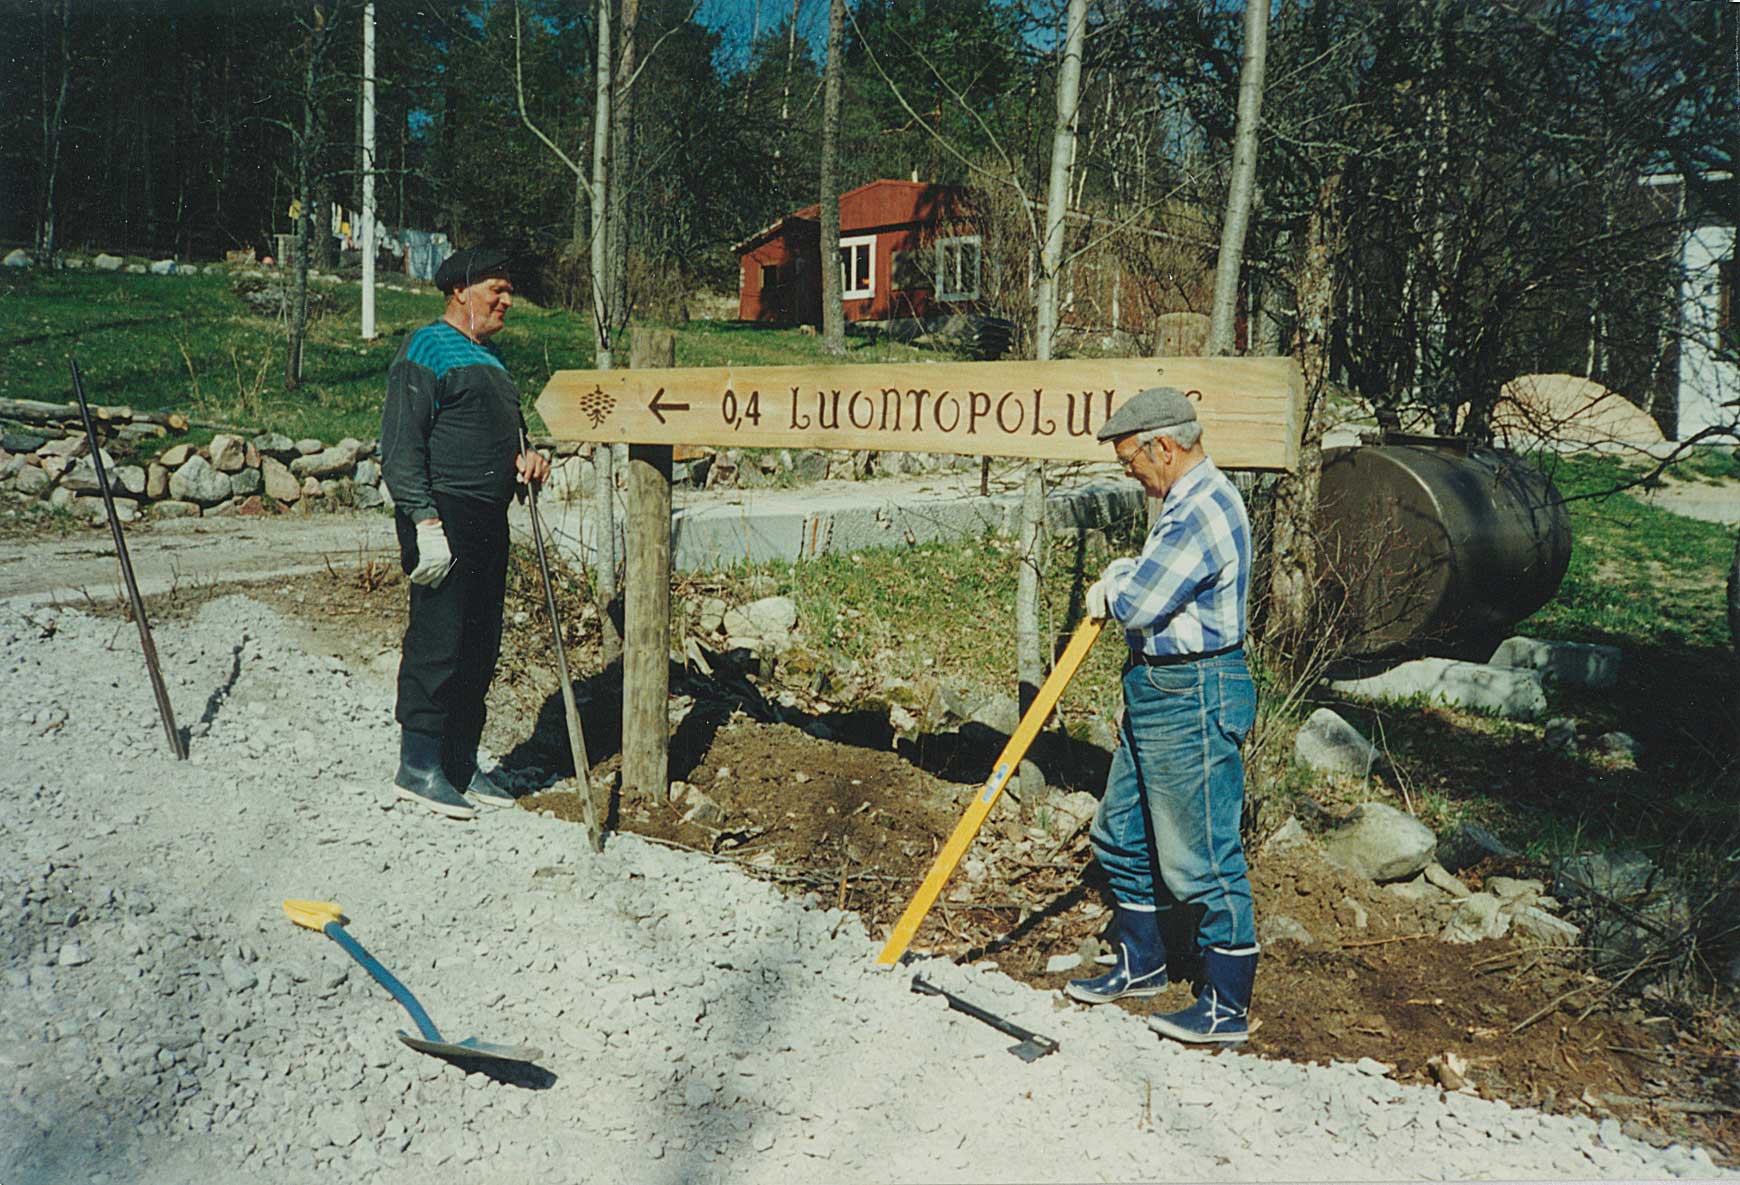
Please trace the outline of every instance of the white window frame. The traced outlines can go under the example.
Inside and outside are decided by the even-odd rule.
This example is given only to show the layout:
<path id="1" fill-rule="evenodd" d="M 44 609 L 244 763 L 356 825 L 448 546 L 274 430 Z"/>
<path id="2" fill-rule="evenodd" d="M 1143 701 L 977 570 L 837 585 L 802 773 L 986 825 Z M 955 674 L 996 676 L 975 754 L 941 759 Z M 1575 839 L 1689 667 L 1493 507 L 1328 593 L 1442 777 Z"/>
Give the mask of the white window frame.
<path id="1" fill-rule="evenodd" d="M 844 261 L 841 261 L 841 299 L 860 299 L 873 297 L 875 290 L 875 249 L 876 235 L 843 237 L 839 241 L 839 249 L 842 253 L 863 248 L 865 264 L 864 286 L 854 287 Z"/>
<path id="2" fill-rule="evenodd" d="M 935 273 L 935 298 L 944 301 L 962 301 L 979 299 L 983 266 L 982 236 L 975 234 L 937 239 L 935 245 L 936 264 Z M 973 247 L 976 265 L 970 289 L 952 287 L 954 278 L 946 264 L 946 249 L 952 247 L 958 248 L 968 244 Z"/>

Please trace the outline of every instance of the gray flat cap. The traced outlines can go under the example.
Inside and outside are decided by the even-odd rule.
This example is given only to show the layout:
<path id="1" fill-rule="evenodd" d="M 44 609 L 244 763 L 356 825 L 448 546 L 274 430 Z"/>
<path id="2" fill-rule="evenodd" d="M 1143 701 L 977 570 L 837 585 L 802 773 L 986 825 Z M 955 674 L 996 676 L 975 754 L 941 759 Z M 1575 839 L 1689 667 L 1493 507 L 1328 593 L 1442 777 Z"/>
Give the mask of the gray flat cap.
<path id="1" fill-rule="evenodd" d="M 1196 421 L 1198 417 L 1193 402 L 1179 389 L 1167 387 L 1156 387 L 1143 390 L 1120 406 L 1096 434 L 1098 441 L 1109 441 L 1128 434 L 1172 427 Z"/>

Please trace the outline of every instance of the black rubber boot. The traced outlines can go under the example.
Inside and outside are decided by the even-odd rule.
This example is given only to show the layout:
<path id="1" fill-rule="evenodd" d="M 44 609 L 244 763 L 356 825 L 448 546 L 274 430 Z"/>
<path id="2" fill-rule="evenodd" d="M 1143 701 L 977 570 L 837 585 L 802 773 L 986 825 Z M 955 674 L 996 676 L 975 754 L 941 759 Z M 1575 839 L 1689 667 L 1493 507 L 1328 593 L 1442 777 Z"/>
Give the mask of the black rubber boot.
<path id="1" fill-rule="evenodd" d="M 482 769 L 474 766 L 473 773 L 466 787 L 466 793 L 484 805 L 502 807 L 511 807 L 517 802 L 516 796 Z"/>
<path id="2" fill-rule="evenodd" d="M 477 737 L 471 734 L 459 735 L 449 734 L 443 741 L 443 768 L 449 782 L 484 805 L 508 807 L 515 804 L 515 796 L 479 767 L 477 760 Z"/>
<path id="3" fill-rule="evenodd" d="M 399 797 L 420 803 L 441 814 L 454 819 L 467 820 L 474 818 L 477 810 L 453 787 L 442 769 L 442 743 L 439 737 L 403 730 L 401 737 L 401 760 L 394 782 Z"/>
<path id="4" fill-rule="evenodd" d="M 1105 1003 L 1125 998 L 1145 998 L 1157 995 L 1168 986 L 1167 957 L 1159 929 L 1157 912 L 1154 907 L 1135 907 L 1117 902 L 1118 947 L 1117 961 L 1109 971 L 1097 977 L 1069 981 L 1065 990 L 1070 997 L 1085 1003 Z"/>

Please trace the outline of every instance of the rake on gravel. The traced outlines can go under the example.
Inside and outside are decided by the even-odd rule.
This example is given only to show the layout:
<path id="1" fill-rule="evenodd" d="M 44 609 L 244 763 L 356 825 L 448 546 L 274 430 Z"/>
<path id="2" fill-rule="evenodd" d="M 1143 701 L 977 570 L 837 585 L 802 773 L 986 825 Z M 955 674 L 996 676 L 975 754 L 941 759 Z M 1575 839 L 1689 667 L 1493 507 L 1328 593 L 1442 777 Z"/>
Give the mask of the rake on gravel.
<path id="1" fill-rule="evenodd" d="M 186 744 L 176 724 L 171 704 L 161 671 L 142 596 L 139 591 L 115 504 L 76 359 L 68 356 L 73 387 L 86 433 L 90 455 L 128 597 L 138 631 L 155 699 L 171 751 L 177 759 L 185 760 L 188 755 Z"/>
<path id="2" fill-rule="evenodd" d="M 977 834 L 1008 781 L 1101 632 L 1105 622 L 1092 618 L 1082 621 L 996 761 L 993 771 L 936 857 L 922 885 L 903 914 L 876 960 L 880 966 L 897 965 L 962 856 Z"/>
<path id="3" fill-rule="evenodd" d="M 456 1042 L 446 1040 L 413 994 L 345 930 L 342 910 L 336 903 L 310 900 L 284 900 L 283 909 L 293 923 L 324 934 L 338 944 L 407 1010 L 421 1035 L 416 1038 L 401 1030 L 396 1035 L 405 1045 L 420 1052 L 446 1058 L 477 1058 L 533 1064 L 543 1055 L 537 1048 L 489 1043 L 470 1036 Z"/>

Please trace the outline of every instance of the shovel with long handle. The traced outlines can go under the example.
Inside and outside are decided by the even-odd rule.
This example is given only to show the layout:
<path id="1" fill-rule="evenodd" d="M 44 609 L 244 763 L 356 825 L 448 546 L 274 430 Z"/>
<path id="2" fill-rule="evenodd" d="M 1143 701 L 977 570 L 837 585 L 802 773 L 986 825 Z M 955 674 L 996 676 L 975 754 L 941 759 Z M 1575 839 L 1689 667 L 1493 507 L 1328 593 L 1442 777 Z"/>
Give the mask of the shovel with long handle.
<path id="1" fill-rule="evenodd" d="M 542 578 L 546 607 L 554 638 L 558 672 L 577 789 L 582 802 L 583 824 L 588 833 L 588 843 L 594 852 L 603 851 L 603 833 L 598 821 L 589 778 L 589 764 L 566 656 L 561 622 L 559 616 L 546 552 L 535 484 L 527 482 L 528 504 L 536 553 Z M 521 436 L 522 455 L 530 447 L 522 429 Z"/>
<path id="2" fill-rule="evenodd" d="M 1078 628 L 994 765 L 993 771 L 936 858 L 919 889 L 876 959 L 878 964 L 891 967 L 899 961 L 926 915 L 1006 786 L 1009 779 L 1080 666 L 1103 628 L 1103 620 L 1087 619 Z"/>
<path id="3" fill-rule="evenodd" d="M 114 501 L 82 382 L 82 376 L 76 360 L 69 356 L 69 364 L 74 391 L 86 432 L 90 454 L 116 550 L 117 557 L 137 628 L 159 714 L 172 752 L 177 759 L 186 759 L 188 755 L 185 743 L 176 724 L 172 707 L 162 675 L 143 600 L 138 588 Z"/>
<path id="4" fill-rule="evenodd" d="M 396 1035 L 402 1043 L 420 1052 L 443 1057 L 476 1058 L 533 1063 L 543 1055 L 537 1048 L 483 1042 L 472 1036 L 456 1041 L 448 1041 L 414 995 L 345 930 L 342 910 L 336 903 L 310 900 L 284 900 L 284 912 L 294 924 L 324 934 L 338 944 L 405 1008 L 419 1032 L 418 1038 L 399 1030 Z"/>

